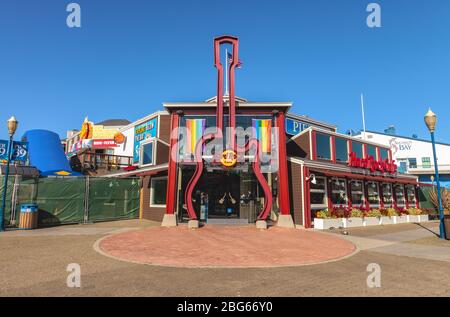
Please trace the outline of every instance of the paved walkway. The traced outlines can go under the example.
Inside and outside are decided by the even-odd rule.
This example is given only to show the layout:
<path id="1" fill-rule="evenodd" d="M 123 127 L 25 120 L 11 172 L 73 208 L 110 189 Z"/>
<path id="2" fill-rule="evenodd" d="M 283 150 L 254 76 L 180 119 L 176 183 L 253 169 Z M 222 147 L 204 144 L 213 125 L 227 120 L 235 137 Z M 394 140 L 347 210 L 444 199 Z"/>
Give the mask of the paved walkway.
<path id="1" fill-rule="evenodd" d="M 417 225 L 418 229 L 414 229 L 411 225 L 407 226 L 408 230 L 391 232 L 387 233 L 373 235 L 369 237 L 364 237 L 358 236 L 358 231 L 355 232 L 355 235 L 342 236 L 346 239 L 356 244 L 360 250 L 369 250 L 373 252 L 418 258 L 425 259 L 450 262 L 450 249 L 444 246 L 428 245 L 405 243 L 422 239 L 436 237 L 439 232 L 439 227 L 438 223 L 433 222 L 425 225 Z"/>
<path id="2" fill-rule="evenodd" d="M 259 230 L 252 226 L 208 226 L 195 230 L 189 230 L 185 225 L 177 228 L 154 227 L 139 231 L 120 233 L 104 238 L 96 244 L 96 249 L 103 254 L 125 261 L 162 266 L 179 267 L 217 267 L 232 268 L 298 266 L 325 262 L 343 258 L 356 252 L 354 244 L 337 236 L 304 230 L 288 229 L 273 227 L 267 230 Z"/>

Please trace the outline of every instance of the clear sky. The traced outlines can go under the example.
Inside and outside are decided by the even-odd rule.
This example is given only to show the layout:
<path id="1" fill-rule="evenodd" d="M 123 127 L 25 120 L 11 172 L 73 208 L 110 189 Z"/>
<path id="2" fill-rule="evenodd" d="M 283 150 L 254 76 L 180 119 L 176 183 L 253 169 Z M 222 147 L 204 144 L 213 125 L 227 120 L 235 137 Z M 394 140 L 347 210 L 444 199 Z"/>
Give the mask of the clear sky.
<path id="1" fill-rule="evenodd" d="M 126 0 L 77 0 L 81 7 L 81 28 L 68 28 L 66 24 L 66 6 L 72 1 L 56 0 L 0 0 L 0 139 L 7 136 L 5 122 L 13 113 L 20 121 L 19 138 L 26 130 L 40 128 L 52 130 L 64 136 L 67 129 L 79 128 L 86 114 L 95 122 L 111 118 L 126 118 L 132 121 L 161 108 L 164 101 L 201 101 L 215 95 L 216 71 L 213 65 L 213 37 L 225 34 L 237 35 L 240 40 L 240 57 L 245 65 L 237 73 L 236 94 L 252 101 L 294 101 L 293 112 L 337 125 L 341 133 L 350 128 L 361 130 L 360 93 L 364 91 L 367 129 L 380 131 L 394 123 L 399 134 L 410 136 L 415 133 L 422 137 L 429 137 L 422 118 L 429 106 L 439 115 L 437 140 L 450 142 L 450 0 L 391 0 L 387 1 L 327 0 L 290 1 L 282 0 Z M 382 9 L 382 28 L 368 28 L 366 24 L 368 2 L 378 2 Z"/>

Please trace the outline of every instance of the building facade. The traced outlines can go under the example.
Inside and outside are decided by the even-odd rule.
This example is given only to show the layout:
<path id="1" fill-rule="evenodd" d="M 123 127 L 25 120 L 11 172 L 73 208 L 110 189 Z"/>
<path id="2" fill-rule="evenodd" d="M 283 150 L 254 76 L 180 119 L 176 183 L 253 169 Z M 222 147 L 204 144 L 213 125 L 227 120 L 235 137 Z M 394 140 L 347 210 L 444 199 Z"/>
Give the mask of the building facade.
<path id="1" fill-rule="evenodd" d="M 420 182 L 427 183 L 433 183 L 435 171 L 434 166 L 432 145 L 430 141 L 413 137 L 400 136 L 395 134 L 395 130 L 391 127 L 388 133 L 383 133 L 371 131 L 366 131 L 365 135 L 365 139 L 388 146 L 392 153 L 393 158 L 396 162 L 400 173 L 408 174 L 417 176 Z M 436 153 L 438 160 L 438 166 L 441 185 L 450 189 L 450 144 L 436 142 Z M 360 133 L 354 137 L 364 139 L 364 133 Z"/>

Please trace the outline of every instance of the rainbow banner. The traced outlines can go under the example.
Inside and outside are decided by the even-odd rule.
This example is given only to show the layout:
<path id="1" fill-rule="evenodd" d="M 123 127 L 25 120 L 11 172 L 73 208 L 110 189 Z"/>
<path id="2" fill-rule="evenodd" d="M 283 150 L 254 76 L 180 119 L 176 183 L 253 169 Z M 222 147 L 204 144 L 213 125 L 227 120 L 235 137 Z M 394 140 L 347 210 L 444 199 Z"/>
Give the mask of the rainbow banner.
<path id="1" fill-rule="evenodd" d="M 270 119 L 252 119 L 252 127 L 253 125 L 255 135 L 253 136 L 258 140 L 259 140 L 261 147 L 261 151 L 264 153 L 270 153 L 271 151 L 271 136 L 272 120 Z"/>
<path id="2" fill-rule="evenodd" d="M 186 119 L 186 123 L 187 135 L 185 147 L 186 151 L 184 152 L 187 154 L 194 154 L 195 152 L 195 148 L 197 143 L 203 135 L 205 130 L 206 123 L 206 119 Z"/>

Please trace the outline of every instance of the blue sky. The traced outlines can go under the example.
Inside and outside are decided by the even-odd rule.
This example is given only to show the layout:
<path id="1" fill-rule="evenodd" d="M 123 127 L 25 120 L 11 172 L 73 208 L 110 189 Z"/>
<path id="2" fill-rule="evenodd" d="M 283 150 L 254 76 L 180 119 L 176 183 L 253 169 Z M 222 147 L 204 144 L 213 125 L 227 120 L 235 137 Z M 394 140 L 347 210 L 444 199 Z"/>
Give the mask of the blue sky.
<path id="1" fill-rule="evenodd" d="M 396 125 L 399 134 L 410 136 L 415 133 L 422 137 L 429 137 L 422 119 L 429 105 L 439 116 L 437 140 L 450 142 L 450 0 L 402 0 L 376 1 L 382 7 L 382 28 L 371 29 L 366 26 L 366 6 L 371 1 L 349 0 L 310 0 L 306 1 L 266 0 L 228 1 L 202 0 L 128 1 L 78 0 L 82 13 L 80 30 L 66 27 L 66 6 L 72 1 L 54 0 L 1 0 L 0 8 L 0 139 L 7 136 L 4 122 L 13 114 L 20 120 L 19 137 L 28 129 L 42 128 L 52 130 L 64 137 L 66 129 L 79 128 L 86 114 L 95 122 L 110 118 L 126 118 L 132 121 L 161 108 L 164 101 L 200 101 L 215 95 L 216 72 L 213 66 L 213 37 L 224 34 L 237 35 L 240 40 L 240 56 L 245 66 L 237 72 L 236 94 L 253 101 L 294 101 L 293 112 L 337 125 L 342 133 L 351 128 L 361 130 L 360 93 L 364 91 L 367 129 L 381 131 L 391 124 Z"/>

